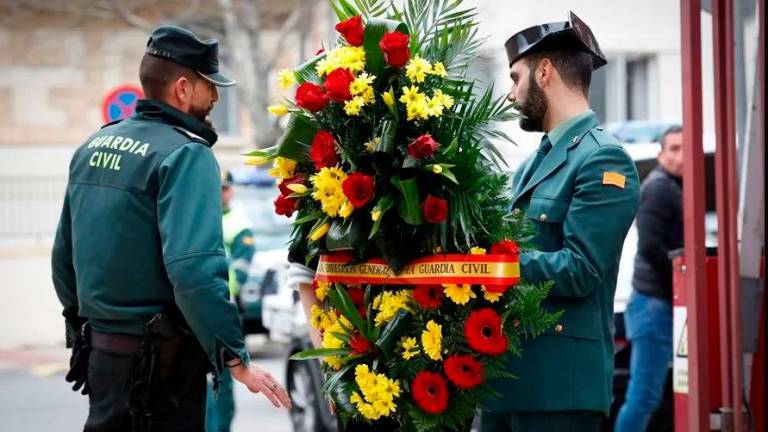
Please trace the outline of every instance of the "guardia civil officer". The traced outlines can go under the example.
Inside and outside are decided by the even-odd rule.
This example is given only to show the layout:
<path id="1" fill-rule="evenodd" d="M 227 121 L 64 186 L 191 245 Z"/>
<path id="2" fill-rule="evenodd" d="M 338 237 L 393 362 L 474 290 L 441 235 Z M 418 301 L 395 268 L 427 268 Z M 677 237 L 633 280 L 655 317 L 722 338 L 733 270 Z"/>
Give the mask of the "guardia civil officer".
<path id="1" fill-rule="evenodd" d="M 588 25 L 571 13 L 567 21 L 549 23 L 528 28 L 512 36 L 505 44 L 511 70 L 512 87 L 508 97 L 525 117 L 520 120 L 521 129 L 545 133 L 538 150 L 523 163 L 514 175 L 512 211 L 516 216 L 526 218 L 535 225 L 538 250 L 520 253 L 521 276 L 530 282 L 555 281 L 544 306 L 547 310 L 563 312 L 554 327 L 536 339 L 524 341 L 522 357 L 510 358 L 508 368 L 518 379 L 499 381 L 495 389 L 503 395 L 481 414 L 481 431 L 597 431 L 609 410 L 612 396 L 613 350 L 612 328 L 614 291 L 623 242 L 638 207 L 639 184 L 634 163 L 615 139 L 600 128 L 596 114 L 589 109 L 588 93 L 592 71 L 607 63 Z"/>
<path id="2" fill-rule="evenodd" d="M 89 395 L 90 408 L 84 431 L 204 431 L 207 371 L 219 376 L 225 368 L 253 392 L 262 392 L 276 407 L 291 405 L 287 394 L 268 373 L 250 363 L 234 304 L 230 300 L 222 232 L 219 169 L 211 148 L 218 138 L 207 117 L 219 97 L 217 88 L 236 84 L 219 71 L 217 40 L 200 40 L 195 34 L 178 26 L 162 25 L 152 32 L 138 73 L 146 99 L 138 101 L 135 115 L 124 121 L 106 125 L 77 148 L 69 167 L 69 179 L 52 255 L 53 283 L 63 307 L 74 349 L 67 380 Z"/>

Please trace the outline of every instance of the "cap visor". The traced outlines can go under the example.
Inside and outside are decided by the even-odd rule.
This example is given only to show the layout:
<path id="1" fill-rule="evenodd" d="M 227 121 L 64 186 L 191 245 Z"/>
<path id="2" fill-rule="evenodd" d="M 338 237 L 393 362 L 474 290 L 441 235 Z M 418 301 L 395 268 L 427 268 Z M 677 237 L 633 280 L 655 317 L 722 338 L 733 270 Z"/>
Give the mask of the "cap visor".
<path id="1" fill-rule="evenodd" d="M 230 87 L 235 85 L 236 81 L 220 72 L 215 73 L 211 74 L 205 74 L 198 72 L 198 74 L 210 82 L 219 87 Z"/>

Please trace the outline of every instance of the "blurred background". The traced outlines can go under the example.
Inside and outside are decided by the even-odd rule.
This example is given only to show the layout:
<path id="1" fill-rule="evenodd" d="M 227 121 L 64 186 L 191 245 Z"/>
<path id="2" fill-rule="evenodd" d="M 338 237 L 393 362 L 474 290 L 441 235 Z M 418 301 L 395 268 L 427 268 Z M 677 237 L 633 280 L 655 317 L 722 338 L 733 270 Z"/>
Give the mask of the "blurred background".
<path id="1" fill-rule="evenodd" d="M 291 414 L 271 409 L 263 399 L 238 392 L 234 430 L 321 431 L 332 423 L 317 396 L 317 372 L 312 364 L 296 365 L 286 361 L 288 354 L 306 343 L 302 330 L 304 323 L 294 295 L 282 285 L 290 220 L 273 214 L 274 182 L 263 171 L 243 166 L 241 154 L 250 149 L 273 146 L 284 124 L 265 110 L 284 95 L 275 84 L 278 70 L 295 66 L 335 40 L 335 16 L 324 0 L 63 0 L 0 0 L 0 273 L 3 283 L 0 305 L 0 415 L 3 431 L 38 430 L 78 431 L 87 413 L 87 399 L 68 390 L 63 378 L 67 356 L 61 311 L 50 280 L 50 249 L 66 185 L 69 159 L 77 146 L 103 123 L 128 115 L 141 95 L 137 69 L 151 28 L 160 23 L 175 23 L 221 40 L 221 64 L 239 83 L 235 89 L 223 89 L 212 116 L 221 138 L 214 148 L 222 168 L 232 172 L 236 185 L 235 205 L 249 214 L 254 230 L 257 253 L 241 297 L 250 345 L 257 362 L 290 385 L 297 407 Z M 590 102 L 608 131 L 618 137 L 645 173 L 654 165 L 661 132 L 682 120 L 680 4 L 671 0 L 537 0 L 466 0 L 466 5 L 477 7 L 481 34 L 488 39 L 471 71 L 480 91 L 495 83 L 495 94 L 504 96 L 510 84 L 503 43 L 511 34 L 531 25 L 566 20 L 569 9 L 590 25 L 610 63 L 593 75 Z M 757 6 L 754 0 L 736 1 L 736 99 L 737 133 L 743 139 L 746 111 L 754 80 L 757 45 Z M 711 12 L 708 0 L 702 3 L 702 45 L 704 150 L 710 155 L 714 149 L 714 114 Z M 504 126 L 517 144 L 501 146 L 511 172 L 538 144 L 540 135 L 522 132 L 514 122 Z M 632 231 L 626 242 L 615 303 L 619 314 L 630 292 L 631 267 L 637 235 Z M 708 245 L 716 245 L 715 217 L 708 217 Z"/>

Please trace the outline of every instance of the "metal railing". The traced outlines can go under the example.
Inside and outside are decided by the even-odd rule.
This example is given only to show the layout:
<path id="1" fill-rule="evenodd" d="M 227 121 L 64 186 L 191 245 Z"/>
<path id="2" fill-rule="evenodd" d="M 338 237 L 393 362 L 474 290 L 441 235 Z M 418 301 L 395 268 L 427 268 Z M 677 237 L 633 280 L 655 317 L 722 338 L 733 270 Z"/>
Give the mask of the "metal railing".
<path id="1" fill-rule="evenodd" d="M 52 237 L 55 233 L 66 187 L 67 179 L 63 177 L 44 177 L 0 176 L 0 238 L 9 240 L 20 239 L 43 239 Z"/>

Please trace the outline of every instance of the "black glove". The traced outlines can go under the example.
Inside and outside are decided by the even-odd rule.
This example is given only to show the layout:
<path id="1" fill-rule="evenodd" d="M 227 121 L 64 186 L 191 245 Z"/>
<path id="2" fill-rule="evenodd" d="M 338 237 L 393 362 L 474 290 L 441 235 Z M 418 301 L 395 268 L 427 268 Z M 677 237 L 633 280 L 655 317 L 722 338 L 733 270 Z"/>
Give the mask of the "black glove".
<path id="1" fill-rule="evenodd" d="M 76 391 L 81 390 L 81 394 L 86 395 L 90 392 L 87 381 L 87 376 L 90 348 L 89 344 L 90 328 L 87 324 L 83 324 L 77 333 L 72 350 L 72 354 L 70 358 L 70 368 L 65 377 L 65 381 L 73 383 L 72 391 Z"/>

